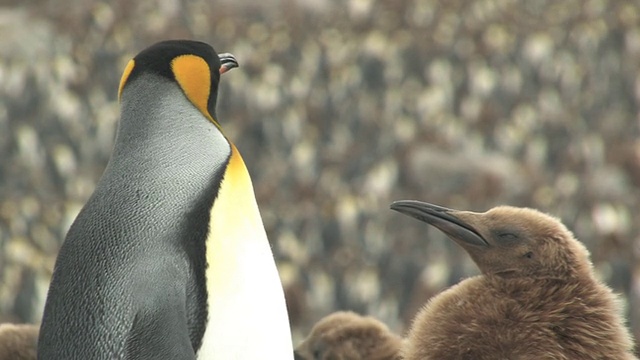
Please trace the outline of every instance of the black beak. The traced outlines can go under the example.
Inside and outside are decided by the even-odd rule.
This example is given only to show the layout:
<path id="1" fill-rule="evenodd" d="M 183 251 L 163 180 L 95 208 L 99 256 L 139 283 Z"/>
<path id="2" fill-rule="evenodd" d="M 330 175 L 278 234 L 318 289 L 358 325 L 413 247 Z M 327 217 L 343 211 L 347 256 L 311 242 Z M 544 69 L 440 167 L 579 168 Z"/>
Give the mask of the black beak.
<path id="1" fill-rule="evenodd" d="M 218 55 L 221 63 L 221 66 L 219 70 L 220 74 L 223 74 L 232 69 L 235 68 L 239 67 L 239 65 L 234 55 L 233 55 L 229 53 L 222 53 Z"/>
<path id="2" fill-rule="evenodd" d="M 446 234 L 455 241 L 470 245 L 485 247 L 489 246 L 488 242 L 471 226 L 454 215 L 458 211 L 427 203 L 413 200 L 403 200 L 393 202 L 390 207 L 391 209 L 425 222 L 434 226 Z"/>

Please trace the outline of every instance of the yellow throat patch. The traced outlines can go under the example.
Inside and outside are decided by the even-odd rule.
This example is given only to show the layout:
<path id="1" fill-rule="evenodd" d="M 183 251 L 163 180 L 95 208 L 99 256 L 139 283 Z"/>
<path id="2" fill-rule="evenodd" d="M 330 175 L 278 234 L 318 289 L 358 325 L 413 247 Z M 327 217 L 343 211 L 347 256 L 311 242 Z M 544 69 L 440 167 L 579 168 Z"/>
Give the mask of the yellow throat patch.
<path id="1" fill-rule="evenodd" d="M 201 113 L 219 128 L 221 127 L 208 111 L 208 102 L 210 94 L 211 82 L 210 70 L 208 65 L 205 60 L 198 56 L 188 54 L 179 56 L 173 59 L 171 63 L 171 68 L 174 74 L 176 80 L 189 100 L 199 109 Z"/>
<path id="2" fill-rule="evenodd" d="M 135 65 L 135 62 L 132 58 L 127 64 L 123 72 L 123 74 L 120 81 L 118 92 L 118 99 L 122 98 L 121 97 L 122 92 L 123 88 L 129 77 Z"/>

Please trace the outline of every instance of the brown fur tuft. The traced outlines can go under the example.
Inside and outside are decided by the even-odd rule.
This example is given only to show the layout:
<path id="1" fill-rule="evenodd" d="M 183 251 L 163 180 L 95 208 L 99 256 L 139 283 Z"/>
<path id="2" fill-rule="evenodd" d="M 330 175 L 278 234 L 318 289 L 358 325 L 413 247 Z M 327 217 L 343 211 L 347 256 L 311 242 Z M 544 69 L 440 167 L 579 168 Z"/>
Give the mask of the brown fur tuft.
<path id="1" fill-rule="evenodd" d="M 0 324 L 0 360 L 36 360 L 36 355 L 37 341 L 39 330 L 39 326 L 30 324 Z"/>
<path id="2" fill-rule="evenodd" d="M 618 297 L 607 286 L 595 277 L 587 250 L 559 220 L 535 210 L 502 206 L 483 213 L 450 210 L 445 213 L 456 218 L 447 229 L 448 235 L 468 251 L 483 274 L 466 279 L 431 299 L 415 318 L 402 352 L 403 358 L 408 360 L 511 359 L 525 360 L 542 359 L 570 360 L 577 359 L 635 359 L 631 337 L 626 327 Z M 464 235 L 472 231 L 486 241 L 487 246 L 476 246 L 464 242 Z M 427 222 L 437 217 L 437 212 L 435 216 L 425 217 Z"/>
<path id="3" fill-rule="evenodd" d="M 309 335 L 295 350 L 296 359 L 303 360 L 391 360 L 400 359 L 399 355 L 402 339 L 389 331 L 387 326 L 373 317 L 359 315 L 355 313 L 342 311 L 328 315 L 315 324 Z"/>

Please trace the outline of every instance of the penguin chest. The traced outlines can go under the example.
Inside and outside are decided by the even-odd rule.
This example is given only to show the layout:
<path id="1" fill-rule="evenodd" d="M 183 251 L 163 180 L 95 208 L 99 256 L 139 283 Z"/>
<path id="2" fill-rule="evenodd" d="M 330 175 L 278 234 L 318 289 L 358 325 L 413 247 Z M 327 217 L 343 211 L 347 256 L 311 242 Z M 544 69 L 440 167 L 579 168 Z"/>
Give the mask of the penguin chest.
<path id="1" fill-rule="evenodd" d="M 198 359 L 256 359 L 260 358 L 291 359 L 293 352 L 289 325 L 283 289 L 259 212 L 248 173 L 235 146 L 216 200 L 212 208 L 207 241 L 207 268 L 206 272 L 208 299 L 208 320 L 201 348 L 198 352 Z"/>

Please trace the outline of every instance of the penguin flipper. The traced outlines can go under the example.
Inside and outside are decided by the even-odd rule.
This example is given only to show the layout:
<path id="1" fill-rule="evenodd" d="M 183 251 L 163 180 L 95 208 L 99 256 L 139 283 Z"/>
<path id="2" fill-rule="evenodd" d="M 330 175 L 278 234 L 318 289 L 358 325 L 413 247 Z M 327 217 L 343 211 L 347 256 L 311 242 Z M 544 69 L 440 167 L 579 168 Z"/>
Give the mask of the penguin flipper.
<path id="1" fill-rule="evenodd" d="M 125 359 L 147 360 L 160 359 L 195 360 L 196 356 L 190 337 L 190 332 L 188 328 L 186 302 L 184 286 L 180 286 L 180 282 L 172 271 L 168 269 L 162 282 L 146 281 L 137 281 L 141 285 L 138 298 L 134 303 L 135 309 L 135 315 L 127 338 Z M 144 276 L 153 276 L 159 273 L 142 272 L 140 279 Z"/>
<path id="2" fill-rule="evenodd" d="M 126 345 L 126 354 L 125 359 L 173 359 L 196 360 L 195 353 L 189 335 L 189 330 L 185 321 L 186 317 L 186 311 L 178 306 L 167 306 L 168 304 L 158 304 L 157 300 L 155 307 L 150 306 L 139 310 L 135 317 Z M 157 299 L 163 302 L 167 300 Z"/>

